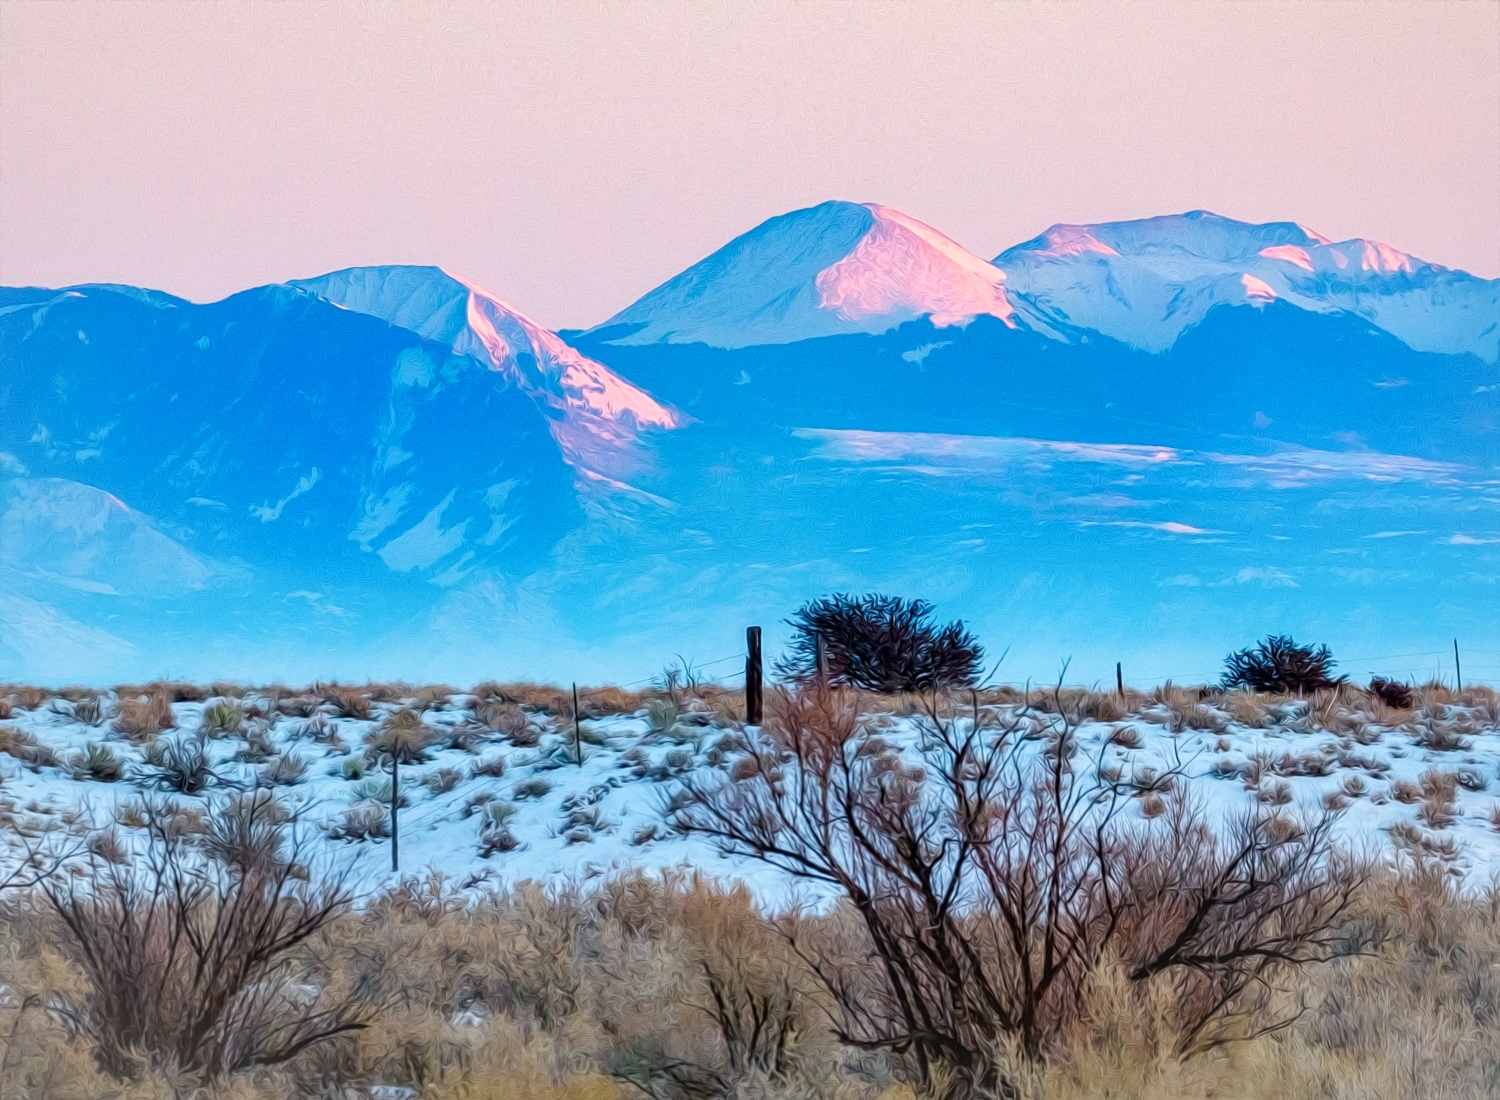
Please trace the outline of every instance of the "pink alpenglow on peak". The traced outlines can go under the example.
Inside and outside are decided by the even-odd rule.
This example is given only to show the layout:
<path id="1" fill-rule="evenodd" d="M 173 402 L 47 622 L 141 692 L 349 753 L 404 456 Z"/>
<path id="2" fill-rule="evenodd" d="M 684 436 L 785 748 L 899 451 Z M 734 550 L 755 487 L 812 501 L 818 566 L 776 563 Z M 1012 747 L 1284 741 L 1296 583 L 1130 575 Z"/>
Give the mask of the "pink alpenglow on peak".
<path id="1" fill-rule="evenodd" d="M 1263 302 L 1273 301 L 1278 297 L 1274 289 L 1263 280 L 1246 272 L 1241 277 L 1247 300 Z"/>
<path id="2" fill-rule="evenodd" d="M 1099 240 L 1085 226 L 1073 225 L 1059 225 L 1051 228 L 1044 235 L 1047 242 L 1047 248 L 1036 250 L 1031 254 L 1040 257 L 1060 257 L 1075 256 L 1091 253 L 1107 256 L 1120 256 L 1118 251 Z"/>
<path id="3" fill-rule="evenodd" d="M 627 424 L 637 429 L 680 427 L 680 416 L 596 361 L 582 355 L 550 331 L 545 330 L 497 298 L 465 282 L 470 291 L 467 309 L 468 323 L 487 351 L 493 368 L 512 373 L 519 386 L 554 396 L 553 404 L 560 409 L 582 411 L 605 422 Z M 539 378 L 526 377 L 499 327 L 517 326 L 536 353 Z"/>
<path id="4" fill-rule="evenodd" d="M 1366 270 L 1394 273 L 1399 272 L 1412 273 L 1415 267 L 1412 257 L 1389 245 L 1376 241 L 1364 241 L 1361 259 L 1361 267 Z"/>
<path id="5" fill-rule="evenodd" d="M 815 279 L 821 306 L 850 321 L 905 312 L 917 316 L 927 315 L 936 326 L 965 325 L 981 314 L 991 315 L 1014 327 L 1013 312 L 1004 290 L 1005 273 L 928 225 L 888 207 L 867 204 L 876 222 L 850 254 L 819 273 Z"/>
<path id="6" fill-rule="evenodd" d="M 640 464 L 633 445 L 640 430 L 681 428 L 684 418 L 599 363 L 586 357 L 497 298 L 464 281 L 468 289 L 467 326 L 484 351 L 491 368 L 509 376 L 523 392 L 563 414 L 549 423 L 564 456 L 587 480 L 614 488 L 625 488 L 625 480 Z M 524 362 L 512 349 L 529 346 L 531 365 Z"/>
<path id="7" fill-rule="evenodd" d="M 1314 272 L 1315 268 L 1310 256 L 1305 249 L 1295 245 L 1286 244 L 1268 247 L 1260 250 L 1259 255 L 1266 258 L 1281 260 L 1295 265 L 1304 269 L 1309 272 Z"/>

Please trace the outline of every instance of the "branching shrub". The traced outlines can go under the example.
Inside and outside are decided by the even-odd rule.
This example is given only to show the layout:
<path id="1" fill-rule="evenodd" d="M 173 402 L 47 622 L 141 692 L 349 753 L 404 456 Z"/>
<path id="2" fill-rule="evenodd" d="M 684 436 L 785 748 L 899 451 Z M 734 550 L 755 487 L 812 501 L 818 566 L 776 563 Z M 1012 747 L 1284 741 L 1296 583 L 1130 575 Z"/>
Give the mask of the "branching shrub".
<path id="1" fill-rule="evenodd" d="M 150 742 L 143 751 L 144 763 L 141 769 L 141 783 L 161 790 L 196 796 L 223 781 L 213 768 L 207 750 L 206 739 L 199 734 L 194 736 L 171 739 L 163 737 Z"/>
<path id="2" fill-rule="evenodd" d="M 794 932 L 839 1010 L 839 1035 L 851 1045 L 897 1053 L 920 1089 L 953 1082 L 954 1095 L 992 1095 L 1008 1087 L 996 1053 L 1011 1044 L 1033 1059 L 1057 1048 L 1078 1023 L 1098 961 L 1113 955 L 1134 982 L 1167 981 L 1174 991 L 1181 1050 L 1198 1049 L 1285 1021 L 1267 1013 L 1267 995 L 1287 969 L 1339 954 L 1341 923 L 1357 882 L 1356 870 L 1330 847 L 1333 813 L 1299 825 L 1272 811 L 1253 811 L 1216 837 L 1180 795 L 1146 820 L 1124 812 L 1147 785 L 1100 777 L 1101 760 L 1081 761 L 1072 725 L 1060 714 L 1039 740 L 1015 725 L 994 725 L 983 710 L 961 718 L 929 710 L 919 747 L 902 751 L 885 742 L 842 693 L 783 695 L 731 778 L 687 779 L 668 816 L 676 830 L 714 837 L 727 852 L 753 857 L 841 895 L 845 908 L 826 938 Z M 1164 790 L 1166 776 L 1152 776 L 1151 789 Z"/>
<path id="3" fill-rule="evenodd" d="M 146 806 L 145 851 L 124 865 L 92 854 L 81 877 L 55 876 L 41 887 L 66 930 L 64 951 L 87 978 L 85 991 L 55 1008 L 92 1041 L 100 1069 L 125 1082 L 153 1070 L 210 1084 L 252 1067 L 278 1064 L 330 1037 L 366 1026 L 367 1008 L 358 994 L 339 996 L 320 987 L 318 975 L 301 971 L 293 962 L 295 951 L 345 910 L 350 896 L 338 871 L 309 883 L 297 832 L 280 804 L 267 797 L 237 799 L 213 818 L 206 834 L 195 837 L 174 826 L 170 806 Z"/>
<path id="4" fill-rule="evenodd" d="M 807 603 L 789 622 L 796 632 L 788 656 L 778 663 L 777 672 L 800 685 L 810 683 L 818 677 L 818 646 L 821 638 L 829 683 L 891 694 L 973 684 L 980 670 L 982 649 L 960 621 L 938 626 L 932 622 L 932 606 L 925 601 L 871 594 L 859 597 L 838 594 Z"/>
<path id="5" fill-rule="evenodd" d="M 1290 636 L 1269 636 L 1255 646 L 1230 654 L 1225 663 L 1226 667 L 1222 682 L 1226 688 L 1247 687 L 1256 691 L 1306 695 L 1315 691 L 1331 688 L 1344 682 L 1344 678 L 1333 679 L 1330 674 L 1336 663 L 1326 645 L 1311 647 L 1297 645 Z"/>

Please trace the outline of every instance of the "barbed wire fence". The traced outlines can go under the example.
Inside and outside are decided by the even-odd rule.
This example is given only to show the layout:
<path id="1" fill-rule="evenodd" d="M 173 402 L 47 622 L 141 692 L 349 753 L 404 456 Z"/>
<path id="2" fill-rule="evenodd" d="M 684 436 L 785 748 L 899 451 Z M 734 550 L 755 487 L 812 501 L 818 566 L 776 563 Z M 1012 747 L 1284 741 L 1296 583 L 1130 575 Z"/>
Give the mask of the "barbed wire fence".
<path id="1" fill-rule="evenodd" d="M 1366 676 L 1441 682 L 1457 679 L 1452 650 L 1424 650 L 1393 654 L 1344 657 L 1334 654 L 1338 670 L 1355 677 Z M 1222 662 L 1216 668 L 1135 673 L 1122 661 L 1127 684 L 1156 686 L 1167 682 L 1193 685 L 1217 683 L 1224 673 Z M 743 681 L 746 652 L 742 651 L 703 662 L 690 661 L 680 658 L 678 664 L 666 666 L 691 675 L 734 663 L 738 666 L 712 678 L 712 683 L 730 687 Z M 1464 683 L 1477 684 L 1500 678 L 1500 655 L 1480 651 L 1471 658 L 1467 653 L 1461 658 Z M 626 690 L 664 683 L 665 671 L 617 686 Z M 994 682 L 1012 684 L 1049 682 L 1048 675 L 1001 677 Z M 1396 666 L 1386 662 L 1405 662 Z"/>

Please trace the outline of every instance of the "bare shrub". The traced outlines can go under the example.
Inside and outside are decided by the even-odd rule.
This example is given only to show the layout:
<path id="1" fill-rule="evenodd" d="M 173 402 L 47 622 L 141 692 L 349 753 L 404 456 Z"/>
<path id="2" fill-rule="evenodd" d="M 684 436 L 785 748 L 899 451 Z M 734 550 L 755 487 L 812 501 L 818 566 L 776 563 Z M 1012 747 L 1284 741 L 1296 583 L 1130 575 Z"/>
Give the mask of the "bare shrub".
<path id="1" fill-rule="evenodd" d="M 331 825 L 327 831 L 331 839 L 354 841 L 388 838 L 390 834 L 388 806 L 383 802 L 361 801 L 343 812 L 338 821 Z"/>
<path id="2" fill-rule="evenodd" d="M 1396 710 L 1410 710 L 1413 705 L 1413 694 L 1409 685 L 1379 677 L 1371 679 L 1368 690 L 1370 694 L 1381 701 L 1384 705 Z"/>
<path id="3" fill-rule="evenodd" d="M 843 898 L 859 948 L 837 951 L 804 936 L 799 944 L 839 1009 L 838 1032 L 848 1044 L 898 1053 L 919 1087 L 930 1090 L 941 1077 L 953 1083 L 951 1095 L 990 1094 L 1007 1087 L 996 1051 L 1012 1040 L 1031 1059 L 1057 1048 L 1078 1021 L 1098 960 L 1108 952 L 1121 959 L 1132 981 L 1168 980 L 1177 997 L 1180 1050 L 1199 1049 L 1285 1022 L 1270 1014 L 1265 993 L 1292 968 L 1338 954 L 1344 942 L 1336 937 L 1358 874 L 1330 846 L 1333 813 L 1299 825 L 1271 812 L 1250 813 L 1216 837 L 1181 797 L 1150 821 L 1124 815 L 1136 785 L 1097 778 L 1097 768 L 1080 768 L 1074 729 L 1060 718 L 1041 741 L 1018 736 L 1016 726 L 992 726 L 977 706 L 967 719 L 930 710 L 919 753 L 901 753 L 873 733 L 847 696 L 813 690 L 784 700 L 751 744 L 748 767 L 733 778 L 687 781 L 669 816 L 676 830 L 714 837 L 726 851 L 760 859 L 792 875 L 823 884 Z"/>
<path id="4" fill-rule="evenodd" d="M 456 768 L 448 767 L 441 767 L 423 778 L 422 782 L 433 795 L 439 795 L 449 792 L 459 785 L 464 779 L 463 773 Z"/>
<path id="5" fill-rule="evenodd" d="M 175 728 L 176 722 L 170 695 L 153 684 L 143 688 L 122 687 L 118 689 L 112 716 L 112 730 L 135 740 L 148 739 L 163 731 Z"/>
<path id="6" fill-rule="evenodd" d="M 320 683 L 313 686 L 312 691 L 333 707 L 338 715 L 347 718 L 366 720 L 371 716 L 372 698 L 366 689 L 334 683 Z"/>
<path id="7" fill-rule="evenodd" d="M 41 743 L 34 734 L 16 727 L 0 727 L 0 752 L 9 755 L 32 770 L 42 767 L 60 767 L 61 762 L 56 753 L 50 746 Z"/>
<path id="8" fill-rule="evenodd" d="M 91 743 L 86 746 L 84 753 L 74 753 L 70 760 L 70 767 L 75 778 L 92 780 L 99 782 L 116 782 L 123 778 L 125 773 L 125 763 L 122 757 L 107 745 Z"/>
<path id="9" fill-rule="evenodd" d="M 544 777 L 536 776 L 516 781 L 512 789 L 512 797 L 519 800 L 545 797 L 552 790 L 552 783 Z"/>
<path id="10" fill-rule="evenodd" d="M 1471 742 L 1450 722 L 1441 717 L 1429 716 L 1417 719 L 1414 739 L 1421 747 L 1438 752 L 1467 752 L 1471 747 Z"/>
<path id="11" fill-rule="evenodd" d="M 1446 828 L 1454 822 L 1458 777 L 1453 773 L 1430 768 L 1420 776 L 1421 804 L 1417 812 L 1418 818 L 1431 828 L 1438 829 Z"/>
<path id="12" fill-rule="evenodd" d="M 105 715 L 105 704 L 102 696 L 97 693 L 85 693 L 79 692 L 76 698 L 60 698 L 54 701 L 53 706 L 57 712 L 72 721 L 83 725 L 94 726 L 101 723 Z"/>
<path id="13" fill-rule="evenodd" d="M 13 684 L 0 690 L 0 695 L 19 709 L 35 711 L 53 695 L 50 690 L 38 686 Z"/>
<path id="14" fill-rule="evenodd" d="M 535 744 L 537 739 L 526 715 L 517 704 L 504 700 L 491 698 L 477 701 L 473 706 L 473 713 L 476 720 L 488 729 L 504 736 L 514 744 L 520 745 Z"/>
<path id="15" fill-rule="evenodd" d="M 391 713 L 381 724 L 370 731 L 366 738 L 366 748 L 373 761 L 390 760 L 393 755 L 403 763 L 426 762 L 428 751 L 442 739 L 438 731 L 423 721 L 421 713 L 412 708 L 402 708 Z"/>
<path id="16" fill-rule="evenodd" d="M 484 805 L 480 829 L 481 857 L 486 859 L 495 853 L 504 853 L 518 849 L 522 845 L 510 828 L 510 822 L 516 811 L 514 804 L 503 800 L 491 800 Z"/>
<path id="17" fill-rule="evenodd" d="M 259 772 L 258 781 L 262 786 L 295 786 L 305 778 L 307 771 L 307 762 L 298 755 L 288 753 L 280 756 L 264 765 Z"/>
<path id="18" fill-rule="evenodd" d="M 492 778 L 502 778 L 506 771 L 506 761 L 505 756 L 498 754 L 483 757 L 473 764 L 473 773 L 478 776 L 484 776 Z"/>
<path id="19" fill-rule="evenodd" d="M 1247 687 L 1256 691 L 1302 695 L 1334 687 L 1343 681 L 1331 677 L 1330 673 L 1336 662 L 1325 644 L 1316 647 L 1298 646 L 1290 636 L 1274 635 L 1266 638 L 1255 646 L 1230 654 L 1225 661 L 1226 668 L 1222 682 L 1225 687 Z"/>
<path id="20" fill-rule="evenodd" d="M 818 676 L 818 645 L 821 638 L 829 684 L 859 688 L 891 694 L 974 684 L 981 670 L 982 648 L 959 620 L 939 627 L 932 620 L 932 606 L 925 601 L 871 594 L 859 597 L 837 594 L 804 604 L 789 622 L 795 632 L 788 655 L 777 664 L 777 672 L 796 683 L 809 684 Z"/>
<path id="21" fill-rule="evenodd" d="M 251 1067 L 276 1065 L 333 1036 L 366 1026 L 366 1011 L 357 994 L 331 997 L 318 978 L 292 963 L 295 951 L 345 910 L 350 897 L 338 872 L 307 883 L 298 834 L 281 806 L 265 796 L 233 800 L 197 839 L 174 827 L 170 807 L 147 805 L 144 852 L 125 865 L 92 855 L 81 879 L 70 876 L 45 880 L 42 890 L 66 928 L 65 952 L 88 979 L 85 992 L 57 1007 L 92 1043 L 101 1069 L 126 1082 L 154 1069 L 210 1083 Z M 316 992 L 310 997 L 304 992 L 310 979 Z"/>
<path id="22" fill-rule="evenodd" d="M 160 737 L 146 745 L 143 751 L 144 763 L 140 770 L 141 782 L 156 789 L 190 795 L 199 795 L 209 788 L 222 783 L 222 779 L 214 769 L 208 754 L 206 738 L 199 734 L 192 736 L 173 738 Z"/>
<path id="23" fill-rule="evenodd" d="M 411 694 L 413 705 L 420 710 L 442 710 L 451 705 L 452 698 L 460 692 L 452 686 L 445 683 L 419 686 Z"/>
<path id="24" fill-rule="evenodd" d="M 240 732 L 244 724 L 246 713 L 245 708 L 238 701 L 222 698 L 218 698 L 207 704 L 202 711 L 200 727 L 205 733 L 211 736 L 228 734 Z"/>
<path id="25" fill-rule="evenodd" d="M 306 719 L 321 717 L 322 708 L 326 705 L 323 699 L 313 693 L 302 693 L 283 696 L 276 699 L 274 709 L 285 716 Z"/>

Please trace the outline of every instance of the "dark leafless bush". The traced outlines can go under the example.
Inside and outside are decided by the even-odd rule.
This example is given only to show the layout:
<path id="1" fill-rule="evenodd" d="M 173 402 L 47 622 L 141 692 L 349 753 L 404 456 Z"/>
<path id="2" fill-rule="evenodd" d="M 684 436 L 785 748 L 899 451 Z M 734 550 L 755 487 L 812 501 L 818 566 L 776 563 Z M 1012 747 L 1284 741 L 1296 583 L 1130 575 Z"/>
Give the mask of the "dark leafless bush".
<path id="1" fill-rule="evenodd" d="M 208 755 L 206 738 L 201 734 L 177 738 L 159 738 L 147 744 L 143 751 L 144 763 L 139 771 L 142 783 L 160 790 L 192 795 L 201 794 L 210 787 L 221 784 L 223 780 L 213 768 Z"/>
<path id="2" fill-rule="evenodd" d="M 1378 677 L 1371 679 L 1368 692 L 1390 708 L 1402 710 L 1412 709 L 1413 704 L 1413 693 L 1408 685 Z"/>
<path id="3" fill-rule="evenodd" d="M 1222 680 L 1224 687 L 1247 687 L 1256 691 L 1304 695 L 1333 687 L 1344 682 L 1344 678 L 1333 679 L 1329 674 L 1336 663 L 1326 645 L 1315 647 L 1299 646 L 1290 636 L 1269 636 L 1255 646 L 1231 654 L 1226 660 L 1226 670 Z"/>
<path id="4" fill-rule="evenodd" d="M 959 621 L 939 627 L 931 620 L 932 608 L 927 602 L 873 594 L 857 597 L 839 594 L 809 602 L 788 623 L 796 630 L 788 656 L 776 665 L 779 674 L 799 684 L 811 683 L 818 675 L 818 639 L 822 640 L 829 683 L 891 694 L 973 684 L 979 673 L 983 650 Z"/>
<path id="5" fill-rule="evenodd" d="M 298 965 L 297 950 L 345 909 L 349 896 L 340 873 L 309 885 L 295 826 L 280 803 L 260 792 L 234 801 L 199 835 L 174 826 L 171 806 L 151 805 L 145 808 L 144 850 L 124 865 L 91 853 L 82 876 L 55 876 L 42 882 L 42 891 L 65 925 L 64 950 L 87 978 L 87 991 L 58 1008 L 94 1045 L 100 1068 L 121 1080 L 132 1080 L 149 1070 L 210 1082 L 251 1067 L 277 1064 L 330 1037 L 365 1026 L 367 1016 L 358 991 L 306 993 L 318 978 Z"/>
<path id="6" fill-rule="evenodd" d="M 1332 812 L 1300 827 L 1262 809 L 1215 837 L 1180 796 L 1146 820 L 1125 812 L 1144 788 L 1127 779 L 1105 780 L 1096 761 L 1080 761 L 1072 726 L 1059 705 L 1044 738 L 1027 738 L 1018 726 L 997 726 L 977 705 L 966 719 L 947 715 L 932 701 L 917 750 L 900 752 L 869 727 L 854 698 L 841 692 L 783 693 L 732 778 L 689 780 L 669 811 L 674 828 L 715 837 L 726 850 L 763 860 L 794 876 L 833 888 L 853 915 L 858 950 L 790 931 L 839 1008 L 838 1034 L 848 1044 L 900 1054 L 918 1086 L 931 1091 L 941 1079 L 951 1097 L 998 1095 L 1008 1088 L 995 1052 L 1011 1041 L 1033 1059 L 1058 1046 L 1078 1021 L 1099 960 L 1113 955 L 1136 983 L 1161 974 L 1176 986 L 1179 1031 L 1185 1051 L 1280 1025 L 1262 995 L 1286 968 L 1334 956 L 1344 947 L 1334 934 L 1354 890 L 1357 874 L 1329 845 Z M 1153 776 L 1159 791 L 1170 776 Z"/>

